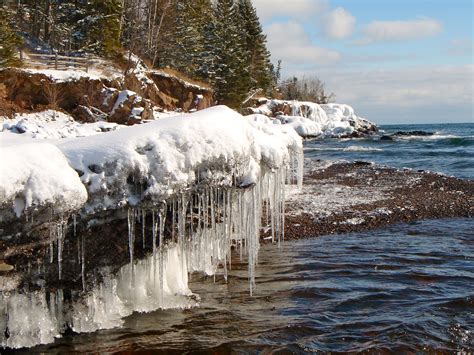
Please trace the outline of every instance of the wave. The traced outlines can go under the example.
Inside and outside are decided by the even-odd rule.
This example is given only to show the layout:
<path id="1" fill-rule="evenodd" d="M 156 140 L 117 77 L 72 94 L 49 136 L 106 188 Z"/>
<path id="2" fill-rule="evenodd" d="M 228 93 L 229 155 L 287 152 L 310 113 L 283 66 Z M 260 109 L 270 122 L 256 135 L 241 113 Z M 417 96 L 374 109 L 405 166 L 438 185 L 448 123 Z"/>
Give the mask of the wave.
<path id="1" fill-rule="evenodd" d="M 357 152 L 374 151 L 383 151 L 383 149 L 377 148 L 368 147 L 360 146 L 348 146 L 350 147 L 343 148 L 343 151 Z"/>
<path id="2" fill-rule="evenodd" d="M 474 145 L 474 136 L 470 137 L 457 137 L 449 138 L 446 143 L 450 145 L 457 146 L 469 146 Z"/>
<path id="3" fill-rule="evenodd" d="M 312 147 L 304 148 L 305 153 L 306 152 L 317 151 L 335 151 L 354 152 L 362 152 L 379 151 L 383 151 L 383 149 L 377 148 L 368 147 L 360 146 L 349 146 L 347 147 L 340 147 L 336 148 L 332 147 Z"/>

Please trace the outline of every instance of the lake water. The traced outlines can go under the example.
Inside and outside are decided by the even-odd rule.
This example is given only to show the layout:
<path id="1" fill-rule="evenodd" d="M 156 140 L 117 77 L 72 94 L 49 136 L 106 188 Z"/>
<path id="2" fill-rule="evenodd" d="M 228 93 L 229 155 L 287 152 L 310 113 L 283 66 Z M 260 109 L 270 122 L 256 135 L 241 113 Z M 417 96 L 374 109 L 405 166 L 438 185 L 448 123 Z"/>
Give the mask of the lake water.
<path id="1" fill-rule="evenodd" d="M 474 219 L 445 219 L 393 225 L 379 230 L 285 242 L 279 250 L 275 245 L 262 245 L 256 272 L 256 288 L 253 298 L 249 296 L 246 264 L 235 258 L 227 284 L 221 275 L 211 278 L 194 275 L 189 288 L 201 297 L 201 307 L 185 310 L 158 311 L 147 314 L 135 314 L 127 318 L 124 327 L 87 334 L 66 335 L 52 344 L 29 349 L 37 352 L 68 353 L 73 351 L 98 353 L 139 351 L 170 352 L 258 353 L 264 351 L 278 352 L 353 351 L 397 352 L 406 351 L 474 351 Z M 366 139 L 310 141 L 305 143 L 306 158 L 336 160 L 365 160 L 396 167 L 435 171 L 471 180 L 474 176 L 474 124 L 457 125 L 384 126 L 382 135 L 402 131 L 422 130 L 436 134 L 425 137 L 399 137 L 391 141 L 381 141 L 379 136 Z"/>
<path id="2" fill-rule="evenodd" d="M 418 170 L 427 170 L 439 172 L 457 177 L 474 179 L 474 123 L 459 124 L 407 125 L 399 125 L 381 126 L 381 132 L 376 136 L 360 139 L 336 139 L 314 140 L 305 143 L 305 156 L 310 158 L 328 160 L 363 160 L 400 168 L 410 168 Z M 389 141 L 379 139 L 384 135 L 390 135 L 399 131 L 421 131 L 435 134 L 428 136 L 398 136 Z"/>

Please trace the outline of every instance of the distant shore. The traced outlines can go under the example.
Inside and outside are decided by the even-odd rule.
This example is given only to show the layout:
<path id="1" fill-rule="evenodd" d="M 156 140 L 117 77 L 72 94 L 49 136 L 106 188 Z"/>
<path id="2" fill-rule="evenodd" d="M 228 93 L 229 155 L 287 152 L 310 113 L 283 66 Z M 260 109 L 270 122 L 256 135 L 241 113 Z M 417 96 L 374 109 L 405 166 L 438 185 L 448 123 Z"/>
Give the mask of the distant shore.
<path id="1" fill-rule="evenodd" d="M 403 170 L 362 162 L 332 164 L 321 161 L 306 173 L 302 192 L 292 193 L 288 198 L 286 212 L 285 239 L 295 239 L 376 229 L 392 223 L 413 221 L 422 219 L 474 217 L 474 181 L 446 176 L 430 172 L 411 170 Z"/>

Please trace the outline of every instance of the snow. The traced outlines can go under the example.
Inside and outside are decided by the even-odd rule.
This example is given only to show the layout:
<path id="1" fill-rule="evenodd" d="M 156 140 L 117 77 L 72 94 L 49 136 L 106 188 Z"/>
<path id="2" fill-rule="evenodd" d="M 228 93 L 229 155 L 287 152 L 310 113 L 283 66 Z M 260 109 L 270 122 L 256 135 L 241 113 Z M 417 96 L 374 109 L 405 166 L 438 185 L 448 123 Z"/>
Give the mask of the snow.
<path id="1" fill-rule="evenodd" d="M 353 108 L 350 105 L 333 103 L 320 105 L 312 102 L 276 100 L 262 100 L 260 107 L 250 109 L 255 114 L 262 114 L 268 116 L 276 115 L 278 120 L 285 124 L 289 124 L 295 131 L 303 137 L 312 137 L 317 136 L 324 137 L 339 136 L 351 133 L 358 130 L 365 130 L 370 128 L 374 124 L 356 115 Z M 282 110 L 290 113 L 288 114 L 283 114 Z"/>
<path id="2" fill-rule="evenodd" d="M 70 115 L 54 110 L 47 110 L 42 112 L 32 113 L 17 114 L 11 119 L 4 119 L 0 131 L 4 132 L 9 131 L 13 133 L 19 133 L 30 138 L 47 139 L 57 139 L 95 135 L 103 132 L 121 128 L 122 127 L 114 123 L 103 122 L 99 122 L 82 124 L 75 121 Z"/>
<path id="3" fill-rule="evenodd" d="M 50 110 L 39 113 L 18 115 L 12 120 L 4 120 L 0 141 L 2 153 L 2 169 L 9 172 L 2 174 L 0 187 L 4 193 L 3 199 L 12 204 L 17 194 L 23 196 L 26 205 L 21 207 L 21 200 L 15 203 L 17 212 L 34 205 L 57 202 L 83 194 L 84 189 L 77 184 L 80 180 L 86 186 L 89 194 L 88 212 L 108 208 L 119 208 L 125 205 L 135 206 L 146 201 L 161 201 L 177 194 L 193 185 L 206 182 L 227 186 L 234 185 L 249 186 L 257 183 L 267 170 L 274 170 L 286 165 L 303 150 L 301 140 L 295 132 L 284 125 L 274 124 L 270 119 L 245 119 L 239 114 L 223 105 L 190 114 L 162 118 L 156 121 L 117 130 L 119 126 L 102 122 L 91 124 L 79 124 L 66 114 Z M 84 198 L 69 202 L 63 201 L 67 208 L 79 208 Z M 37 145 L 38 139 L 46 140 L 48 144 Z M 142 192 L 135 189 L 138 185 L 145 186 Z M 122 97 L 129 96 L 132 92 L 124 91 Z M 42 187 L 42 191 L 34 191 L 37 185 Z M 18 182 L 9 186 L 9 180 Z M 30 186 L 27 181 L 36 183 Z M 77 171 L 81 176 L 79 181 Z"/>
<path id="4" fill-rule="evenodd" d="M 28 144 L 5 146 L 1 146 L 0 185 L 0 199 L 2 207 L 10 205 L 17 217 L 20 217 L 25 210 L 31 207 L 36 207 L 48 205 L 52 205 L 57 212 L 69 212 L 80 208 L 87 201 L 87 192 L 77 174 L 69 165 L 61 151 L 53 145 L 45 143 L 37 143 L 35 144 Z"/>
<path id="5" fill-rule="evenodd" d="M 83 78 L 94 80 L 100 80 L 105 79 L 109 80 L 119 77 L 116 75 L 110 76 L 110 74 L 104 74 L 101 70 L 91 69 L 88 72 L 76 69 L 75 67 L 74 69 L 66 70 L 42 69 L 22 69 L 25 71 L 32 74 L 41 74 L 45 75 L 55 82 L 60 83 L 73 81 L 77 81 Z"/>
<path id="6" fill-rule="evenodd" d="M 283 124 L 288 125 L 294 129 L 296 133 L 297 133 L 302 137 L 306 138 L 319 136 L 322 132 L 321 125 L 314 121 L 310 119 L 299 116 L 278 116 L 277 119 L 279 121 Z"/>
<path id="7" fill-rule="evenodd" d="M 31 206 L 50 204 L 59 212 L 79 211 L 79 218 L 107 209 L 121 209 L 127 206 L 129 264 L 124 266 L 116 273 L 100 269 L 101 280 L 77 302 L 67 303 L 62 291 L 48 292 L 44 289 L 25 294 L 19 291 L 0 295 L 0 308 L 9 310 L 0 314 L 0 324 L 9 329 L 9 337 L 0 332 L 1 345 L 16 348 L 51 342 L 65 330 L 65 319 L 75 332 L 87 332 L 119 326 L 123 323 L 123 318 L 135 311 L 148 312 L 158 309 L 191 307 L 197 305 L 197 297 L 188 289 L 188 273 L 198 271 L 211 275 L 222 274 L 227 280 L 227 271 L 231 266 L 231 246 L 247 260 L 250 296 L 255 290 L 255 270 L 258 260 L 259 242 L 263 211 L 266 211 L 273 242 L 284 241 L 285 183 L 295 181 L 302 187 L 302 140 L 291 127 L 261 115 L 246 118 L 224 106 L 218 106 L 195 113 L 163 118 L 144 124 L 84 137 L 70 136 L 60 139 L 52 132 L 71 120 L 67 117 L 50 119 L 53 113 L 44 113 L 35 118 L 44 125 L 40 135 L 32 117 L 22 134 L 14 133 L 20 126 L 6 122 L 0 136 L 1 159 L 0 198 L 4 205 L 19 217 Z M 152 254 L 142 260 L 135 260 L 136 222 L 140 223 L 142 232 L 151 219 L 154 239 L 146 244 L 152 247 Z M 66 221 L 60 220 L 54 228 L 62 231 L 57 240 L 58 250 L 59 280 L 62 272 L 62 246 Z M 87 251 L 82 247 L 77 267 L 85 289 Z M 166 219 L 170 216 L 177 225 L 175 238 L 164 241 Z M 189 214 L 199 222 L 187 229 Z"/>
<path id="8" fill-rule="evenodd" d="M 203 179 L 223 185 L 232 185 L 232 174 L 240 185 L 246 186 L 255 183 L 262 174 L 262 164 L 270 169 L 282 166 L 290 159 L 291 151 L 301 150 L 301 139 L 292 132 L 274 125 L 252 123 L 242 118 L 240 114 L 224 106 L 218 106 L 187 115 L 166 118 L 104 134 L 59 142 L 58 146 L 68 159 L 74 169 L 83 173 L 81 179 L 88 188 L 90 194 L 98 194 L 94 208 L 116 208 L 125 204 L 136 205 L 146 199 L 160 201 L 176 194 Z M 133 187 L 126 184 L 131 175 L 137 184 L 147 185 L 143 192 L 132 194 Z M 107 195 L 106 201 L 101 197 Z"/>
<path id="9" fill-rule="evenodd" d="M 129 90 L 123 90 L 119 92 L 118 96 L 111 112 L 111 115 L 119 108 L 123 106 L 123 104 L 129 97 L 137 95 L 136 92 Z"/>

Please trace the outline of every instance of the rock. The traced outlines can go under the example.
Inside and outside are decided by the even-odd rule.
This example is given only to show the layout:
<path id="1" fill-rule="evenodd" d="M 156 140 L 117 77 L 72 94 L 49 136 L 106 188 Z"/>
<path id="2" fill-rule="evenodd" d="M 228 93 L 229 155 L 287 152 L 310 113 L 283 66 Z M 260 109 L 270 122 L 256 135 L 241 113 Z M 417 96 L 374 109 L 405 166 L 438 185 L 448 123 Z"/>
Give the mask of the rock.
<path id="1" fill-rule="evenodd" d="M 97 116 L 93 113 L 89 107 L 81 105 L 78 105 L 72 112 L 73 118 L 74 116 L 76 120 L 80 122 L 86 123 L 90 123 L 98 121 Z"/>
<path id="2" fill-rule="evenodd" d="M 132 125 L 140 122 L 144 119 L 149 119 L 153 117 L 153 103 L 149 100 L 143 98 L 134 92 L 125 90 L 120 92 L 112 109 L 108 121 L 120 124 Z"/>
<path id="3" fill-rule="evenodd" d="M 393 138 L 391 136 L 387 135 L 382 135 L 380 138 L 381 141 L 393 141 Z"/>
<path id="4" fill-rule="evenodd" d="M 188 111 L 192 109 L 202 109 L 213 105 L 213 90 L 206 84 L 191 83 L 179 77 L 179 73 L 169 74 L 163 71 L 146 69 L 137 73 L 132 73 L 118 79 L 95 78 L 84 76 L 63 80 L 55 80 L 47 75 L 14 68 L 0 69 L 0 113 L 4 112 L 9 115 L 17 111 L 33 110 L 38 111 L 48 106 L 60 109 L 72 115 L 79 122 L 95 122 L 101 114 L 93 109 L 97 109 L 106 114 L 111 114 L 112 122 L 131 124 L 144 119 L 153 119 L 153 110 L 159 111 L 160 109 Z M 141 102 L 126 102 L 120 110 L 112 111 L 119 94 L 124 89 L 133 90 L 137 97 L 141 98 Z M 131 112 L 136 108 L 143 108 L 138 115 Z"/>
<path id="5" fill-rule="evenodd" d="M 14 270 L 14 266 L 6 263 L 5 262 L 0 260 L 0 272 L 6 272 Z"/>
<path id="6" fill-rule="evenodd" d="M 432 132 L 428 132 L 419 130 L 416 130 L 412 131 L 399 131 L 391 135 L 394 136 L 431 136 L 435 134 Z"/>
<path id="7" fill-rule="evenodd" d="M 193 109 L 203 109 L 212 106 L 214 92 L 209 86 L 203 83 L 193 83 L 189 82 L 184 79 L 172 74 L 159 70 L 153 70 L 148 73 L 148 76 L 154 83 L 159 90 L 157 94 L 159 97 L 163 106 L 168 109 L 175 107 L 179 107 L 186 111 Z"/>

